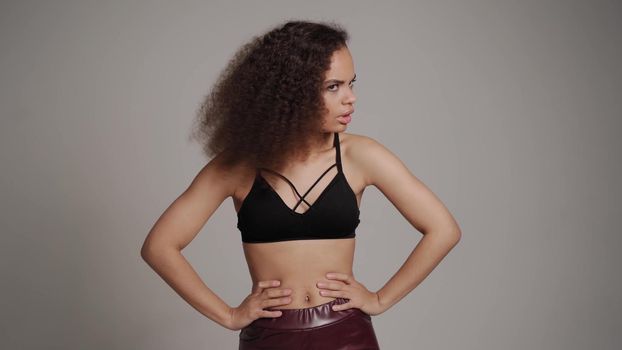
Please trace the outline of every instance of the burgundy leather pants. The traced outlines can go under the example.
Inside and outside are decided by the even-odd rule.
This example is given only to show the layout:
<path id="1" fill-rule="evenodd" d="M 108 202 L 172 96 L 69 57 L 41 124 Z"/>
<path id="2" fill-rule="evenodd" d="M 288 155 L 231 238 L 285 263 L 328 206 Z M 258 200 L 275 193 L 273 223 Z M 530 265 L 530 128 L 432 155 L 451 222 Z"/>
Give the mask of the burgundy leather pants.
<path id="1" fill-rule="evenodd" d="M 273 349 L 308 350 L 378 350 L 379 346 L 371 320 L 371 316 L 356 308 L 337 311 L 332 311 L 332 305 L 346 303 L 348 299 L 338 298 L 330 302 L 309 308 L 297 309 L 281 309 L 283 315 L 273 318 L 258 318 L 239 332 L 239 350 Z"/>

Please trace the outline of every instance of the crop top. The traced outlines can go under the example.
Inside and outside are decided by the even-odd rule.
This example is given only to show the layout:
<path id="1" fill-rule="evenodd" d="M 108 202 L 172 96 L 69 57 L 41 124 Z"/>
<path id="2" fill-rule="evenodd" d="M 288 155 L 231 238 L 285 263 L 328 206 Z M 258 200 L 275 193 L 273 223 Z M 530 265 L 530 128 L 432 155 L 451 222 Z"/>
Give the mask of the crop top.
<path id="1" fill-rule="evenodd" d="M 336 162 L 327 169 L 302 196 L 291 181 L 279 173 L 266 168 L 256 168 L 256 175 L 250 191 L 243 201 L 237 214 L 238 221 L 237 226 L 241 233 L 242 241 L 248 243 L 260 243 L 295 240 L 355 238 L 355 230 L 360 221 L 359 216 L 360 212 L 355 194 L 344 175 L 341 162 L 339 135 L 335 131 L 333 145 L 336 151 Z M 294 190 L 299 199 L 294 208 L 290 208 L 279 195 L 261 175 L 259 169 L 267 170 L 283 178 Z M 326 173 L 336 165 L 337 173 L 313 203 L 309 204 L 304 198 Z M 294 211 L 303 200 L 309 207 L 305 212 L 301 213 Z"/>

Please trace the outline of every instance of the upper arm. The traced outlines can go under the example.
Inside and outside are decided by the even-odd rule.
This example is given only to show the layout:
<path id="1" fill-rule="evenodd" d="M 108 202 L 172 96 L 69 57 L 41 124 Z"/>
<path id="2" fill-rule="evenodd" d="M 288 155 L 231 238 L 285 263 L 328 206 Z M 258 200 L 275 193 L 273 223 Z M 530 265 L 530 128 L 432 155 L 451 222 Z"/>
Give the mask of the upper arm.
<path id="1" fill-rule="evenodd" d="M 360 142 L 360 147 L 356 147 L 356 154 L 357 162 L 360 166 L 365 178 L 366 185 L 373 185 L 381 191 L 386 197 L 407 220 L 412 225 L 423 234 L 435 230 L 449 230 L 453 232 L 460 232 L 458 225 L 446 207 L 440 200 L 424 183 L 411 173 L 404 163 L 394 154 L 381 144 L 372 138 L 363 136 Z"/>
<path id="2" fill-rule="evenodd" d="M 181 250 L 195 237 L 211 216 L 227 197 L 231 196 L 234 190 L 234 186 L 231 175 L 220 164 L 220 153 L 207 163 L 198 173 L 184 192 L 177 198 L 170 205 L 158 219 L 149 233 L 144 243 L 142 253 L 145 253 L 149 246 L 171 246 Z"/>

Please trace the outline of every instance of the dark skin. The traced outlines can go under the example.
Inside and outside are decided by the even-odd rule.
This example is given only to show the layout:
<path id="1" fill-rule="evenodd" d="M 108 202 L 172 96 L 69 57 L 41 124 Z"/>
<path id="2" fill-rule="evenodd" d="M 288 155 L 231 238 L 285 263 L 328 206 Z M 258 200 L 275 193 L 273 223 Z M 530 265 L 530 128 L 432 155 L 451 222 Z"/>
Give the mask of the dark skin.
<path id="1" fill-rule="evenodd" d="M 182 249 L 189 244 L 224 200 L 231 196 L 236 212 L 252 186 L 255 170 L 240 164 L 234 170 L 223 167 L 220 154 L 202 168 L 190 185 L 165 211 L 148 234 L 141 251 L 142 258 L 188 303 L 208 318 L 231 330 L 239 330 L 260 317 L 280 317 L 279 309 L 306 308 L 326 303 L 338 297 L 349 299 L 347 303 L 334 306 L 334 310 L 357 308 L 370 315 L 377 315 L 390 308 L 424 280 L 457 243 L 462 235 L 459 226 L 442 202 L 418 178 L 414 176 L 399 158 L 380 143 L 369 137 L 344 132 L 348 125 L 340 115 L 351 110 L 356 99 L 353 90 L 354 68 L 349 50 L 344 48 L 334 53 L 330 70 L 326 72 L 324 100 L 329 111 L 323 117 L 323 129 L 314 137 L 319 140 L 312 156 L 303 161 L 292 161 L 287 169 L 274 169 L 292 181 L 297 188 L 307 190 L 322 172 L 335 162 L 335 151 L 332 145 L 333 132 L 340 132 L 343 173 L 356 196 L 359 207 L 365 187 L 375 186 L 423 237 L 397 272 L 378 291 L 371 291 L 353 276 L 352 268 L 355 249 L 355 238 L 334 240 L 306 240 L 263 243 L 242 243 L 253 285 L 250 294 L 236 307 L 229 306 L 204 283 L 181 253 Z M 287 184 L 267 172 L 263 172 L 264 177 L 276 191 L 287 206 L 291 209 L 298 199 Z M 333 167 L 306 197 L 311 206 L 337 171 Z M 303 202 L 295 211 L 302 213 L 310 208 Z"/>

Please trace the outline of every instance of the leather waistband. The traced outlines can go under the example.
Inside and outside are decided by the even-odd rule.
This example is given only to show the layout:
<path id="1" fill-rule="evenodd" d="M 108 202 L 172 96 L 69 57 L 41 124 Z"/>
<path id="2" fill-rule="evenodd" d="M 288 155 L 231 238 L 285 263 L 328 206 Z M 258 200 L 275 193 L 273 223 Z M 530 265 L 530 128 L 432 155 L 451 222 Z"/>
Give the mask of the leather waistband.
<path id="1" fill-rule="evenodd" d="M 254 321 L 248 326 L 275 329 L 306 329 L 326 325 L 343 319 L 357 313 L 369 319 L 371 317 L 356 307 L 344 310 L 340 310 L 336 311 L 332 310 L 332 305 L 347 303 L 350 300 L 343 298 L 337 298 L 329 302 L 308 308 L 296 309 L 278 309 L 283 315 L 276 317 L 271 317 L 259 318 Z"/>

